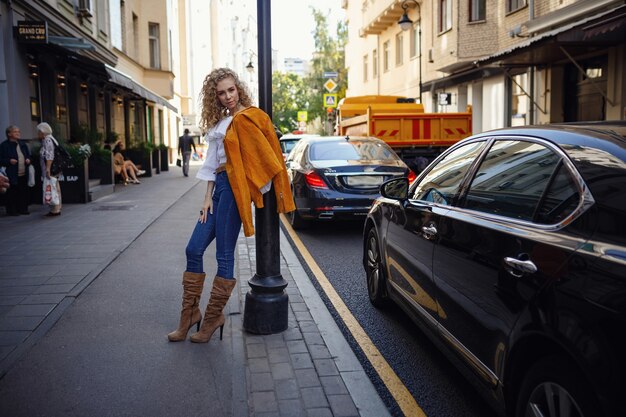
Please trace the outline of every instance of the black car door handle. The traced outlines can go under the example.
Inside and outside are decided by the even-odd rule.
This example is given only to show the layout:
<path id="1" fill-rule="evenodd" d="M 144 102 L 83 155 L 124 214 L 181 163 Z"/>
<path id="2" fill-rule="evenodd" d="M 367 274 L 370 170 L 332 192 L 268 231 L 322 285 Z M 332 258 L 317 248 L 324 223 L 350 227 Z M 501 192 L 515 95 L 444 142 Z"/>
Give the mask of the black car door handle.
<path id="1" fill-rule="evenodd" d="M 425 238 L 431 240 L 429 239 L 433 239 L 436 236 L 438 231 L 434 225 L 429 225 L 431 226 L 426 226 L 422 227 L 422 231 Z"/>
<path id="2" fill-rule="evenodd" d="M 537 272 L 537 267 L 532 261 L 528 260 L 522 260 L 510 257 L 505 257 L 504 260 L 505 264 L 509 266 L 514 270 L 518 272 L 530 274 Z"/>

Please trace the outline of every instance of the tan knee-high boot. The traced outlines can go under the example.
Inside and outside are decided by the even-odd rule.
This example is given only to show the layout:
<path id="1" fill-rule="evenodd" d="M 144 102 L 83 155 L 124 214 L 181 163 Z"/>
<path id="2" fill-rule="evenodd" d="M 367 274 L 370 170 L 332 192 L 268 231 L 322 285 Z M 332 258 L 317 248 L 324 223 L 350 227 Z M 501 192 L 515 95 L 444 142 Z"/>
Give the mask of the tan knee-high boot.
<path id="1" fill-rule="evenodd" d="M 225 318 L 223 314 L 223 310 L 236 284 L 236 279 L 227 279 L 217 276 L 214 279 L 209 302 L 207 306 L 203 322 L 199 331 L 191 336 L 190 341 L 198 343 L 207 343 L 216 329 L 220 326 L 220 341 L 222 337 L 223 326 L 225 322 Z"/>
<path id="2" fill-rule="evenodd" d="M 185 340 L 189 329 L 194 325 L 199 325 L 202 318 L 200 309 L 198 308 L 201 295 L 206 274 L 189 272 L 185 271 L 183 275 L 183 287 L 182 308 L 179 325 L 175 331 L 168 334 L 169 341 L 176 342 Z"/>

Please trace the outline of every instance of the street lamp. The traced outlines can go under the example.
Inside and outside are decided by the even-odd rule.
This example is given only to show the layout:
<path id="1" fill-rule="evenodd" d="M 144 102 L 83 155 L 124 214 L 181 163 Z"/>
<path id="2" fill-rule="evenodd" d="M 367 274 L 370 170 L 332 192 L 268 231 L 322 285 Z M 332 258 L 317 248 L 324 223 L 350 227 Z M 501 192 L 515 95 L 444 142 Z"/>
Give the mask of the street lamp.
<path id="1" fill-rule="evenodd" d="M 251 50 L 248 54 L 250 59 L 249 63 L 248 63 L 245 68 L 249 73 L 253 73 L 255 69 L 255 67 L 253 63 L 253 58 L 258 56 L 252 51 Z"/>
<path id="2" fill-rule="evenodd" d="M 400 26 L 403 31 L 406 31 L 412 28 L 413 22 L 408 16 L 407 11 L 411 2 L 416 5 L 418 10 L 419 16 L 418 32 L 419 50 L 418 60 L 419 80 L 419 94 L 420 104 L 423 104 L 422 99 L 422 73 L 421 64 L 422 58 L 421 35 L 421 8 L 419 3 L 415 0 L 404 0 L 401 5 L 403 10 L 403 14 L 398 22 L 397 22 Z"/>

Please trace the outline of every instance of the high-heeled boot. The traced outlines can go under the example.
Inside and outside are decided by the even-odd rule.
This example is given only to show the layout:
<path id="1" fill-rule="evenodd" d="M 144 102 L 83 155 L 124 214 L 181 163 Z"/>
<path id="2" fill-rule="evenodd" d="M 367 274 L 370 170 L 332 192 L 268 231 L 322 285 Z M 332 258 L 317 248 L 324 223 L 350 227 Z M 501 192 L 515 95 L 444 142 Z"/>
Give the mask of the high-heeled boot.
<path id="1" fill-rule="evenodd" d="M 225 318 L 223 314 L 223 310 L 236 284 L 236 279 L 227 279 L 217 276 L 214 279 L 209 302 L 207 306 L 203 321 L 199 331 L 191 336 L 190 341 L 198 343 L 207 343 L 217 328 L 220 327 L 220 340 L 222 339 L 223 329 Z"/>
<path id="2" fill-rule="evenodd" d="M 183 285 L 182 308 L 179 325 L 176 330 L 168 334 L 169 341 L 173 342 L 184 341 L 190 328 L 195 324 L 199 328 L 202 317 L 199 307 L 199 303 L 206 274 L 190 272 L 184 271 L 182 283 Z"/>

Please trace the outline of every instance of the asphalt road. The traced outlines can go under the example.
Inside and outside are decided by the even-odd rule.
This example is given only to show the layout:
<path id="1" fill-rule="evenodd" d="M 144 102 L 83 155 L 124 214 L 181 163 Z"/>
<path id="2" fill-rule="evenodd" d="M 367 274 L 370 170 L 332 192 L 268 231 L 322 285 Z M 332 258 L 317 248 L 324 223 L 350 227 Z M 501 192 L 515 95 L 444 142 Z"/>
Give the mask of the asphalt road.
<path id="1" fill-rule="evenodd" d="M 297 232 L 299 237 L 352 313 L 428 417 L 496 417 L 494 413 L 466 380 L 416 325 L 412 323 L 408 316 L 394 304 L 382 310 L 374 308 L 369 301 L 365 281 L 365 275 L 362 265 L 362 223 L 317 223 L 309 229 Z M 350 336 L 325 296 L 321 293 L 322 297 L 366 369 L 393 415 L 402 416 L 401 411 L 372 367 L 361 352 L 354 339 Z"/>

